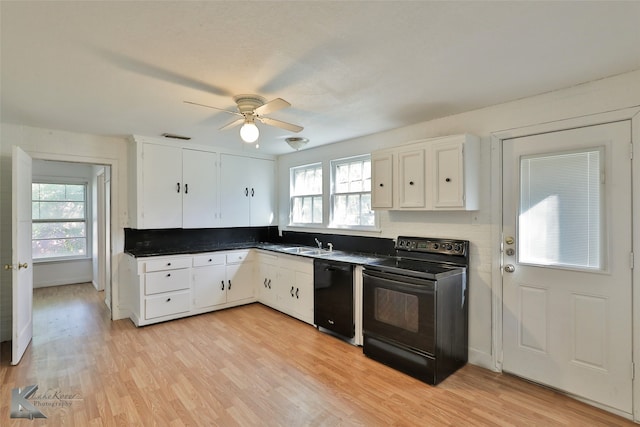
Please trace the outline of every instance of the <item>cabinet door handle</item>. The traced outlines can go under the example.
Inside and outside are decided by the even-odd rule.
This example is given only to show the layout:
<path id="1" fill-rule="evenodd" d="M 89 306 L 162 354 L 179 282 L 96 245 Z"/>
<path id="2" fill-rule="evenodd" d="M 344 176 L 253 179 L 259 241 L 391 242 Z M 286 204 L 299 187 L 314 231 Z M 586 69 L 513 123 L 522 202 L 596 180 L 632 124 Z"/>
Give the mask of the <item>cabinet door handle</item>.
<path id="1" fill-rule="evenodd" d="M 245 187 L 245 196 L 248 197 L 248 189 L 249 188 Z"/>
<path id="2" fill-rule="evenodd" d="M 294 297 L 294 288 L 293 285 L 290 291 L 291 296 Z"/>
<path id="3" fill-rule="evenodd" d="M 177 193 L 180 193 L 180 184 L 179 182 L 175 185 L 177 185 Z"/>
<path id="4" fill-rule="evenodd" d="M 228 280 L 228 288 L 226 289 L 230 290 L 231 288 L 231 282 L 232 281 Z"/>
<path id="5" fill-rule="evenodd" d="M 298 298 L 299 300 L 299 288 L 296 288 L 295 296 L 297 300 Z"/>
<path id="6" fill-rule="evenodd" d="M 263 284 L 266 289 L 267 287 L 267 278 L 265 278 Z"/>
<path id="7" fill-rule="evenodd" d="M 187 194 L 188 194 L 188 184 L 186 184 L 184 185 L 185 189 L 184 193 Z"/>
<path id="8" fill-rule="evenodd" d="M 251 197 L 254 197 L 254 188 L 252 188 L 251 191 Z"/>
<path id="9" fill-rule="evenodd" d="M 212 262 L 212 259 L 208 259 L 208 262 Z"/>
<path id="10" fill-rule="evenodd" d="M 271 279 L 269 279 L 267 284 L 269 289 L 271 289 Z"/>
<path id="11" fill-rule="evenodd" d="M 224 280 L 222 280 L 221 283 L 222 287 L 221 285 L 221 290 L 224 290 Z"/>

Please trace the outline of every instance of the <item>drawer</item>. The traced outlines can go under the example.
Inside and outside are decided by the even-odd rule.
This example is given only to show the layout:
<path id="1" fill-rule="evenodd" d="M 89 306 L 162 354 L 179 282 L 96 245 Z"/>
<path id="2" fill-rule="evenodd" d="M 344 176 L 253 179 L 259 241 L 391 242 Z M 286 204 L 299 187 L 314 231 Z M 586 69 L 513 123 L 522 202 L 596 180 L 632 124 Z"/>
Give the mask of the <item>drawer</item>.
<path id="1" fill-rule="evenodd" d="M 145 295 L 149 295 L 166 292 L 188 289 L 190 286 L 190 277 L 189 273 L 190 269 L 186 269 L 158 271 L 145 274 Z"/>
<path id="2" fill-rule="evenodd" d="M 190 267 L 192 262 L 191 257 L 182 257 L 180 258 L 167 258 L 159 260 L 150 260 L 145 262 L 145 267 L 144 272 L 151 272 L 165 270 L 170 270 L 177 269 L 186 268 Z"/>
<path id="3" fill-rule="evenodd" d="M 150 297 L 145 299 L 145 318 L 148 319 L 188 312 L 190 309 L 190 294 L 189 290 L 184 292 L 168 294 Z"/>
<path id="4" fill-rule="evenodd" d="M 193 266 L 198 267 L 212 265 L 222 265 L 226 263 L 226 258 L 224 254 L 210 254 L 206 255 L 198 255 L 193 257 Z"/>
<path id="5" fill-rule="evenodd" d="M 229 264 L 234 264 L 241 263 L 246 260 L 249 256 L 249 252 L 248 250 L 245 250 L 241 251 L 237 251 L 231 252 L 226 254 L 226 263 Z"/>

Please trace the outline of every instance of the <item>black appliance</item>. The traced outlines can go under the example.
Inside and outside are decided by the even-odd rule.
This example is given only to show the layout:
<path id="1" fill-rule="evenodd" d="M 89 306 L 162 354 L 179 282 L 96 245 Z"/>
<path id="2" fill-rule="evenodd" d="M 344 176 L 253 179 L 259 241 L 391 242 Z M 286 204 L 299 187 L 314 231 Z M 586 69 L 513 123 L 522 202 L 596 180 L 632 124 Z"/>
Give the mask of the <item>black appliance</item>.
<path id="1" fill-rule="evenodd" d="M 396 257 L 381 260 L 365 265 L 363 273 L 363 353 L 373 359 L 404 372 L 429 384 L 436 385 L 466 363 L 468 355 L 468 308 L 467 299 L 468 289 L 469 241 L 459 240 L 400 236 L 396 244 Z"/>
<path id="2" fill-rule="evenodd" d="M 354 309 L 353 268 L 352 264 L 320 259 L 314 259 L 314 321 L 315 325 L 329 330 L 347 338 L 353 338 L 355 334 Z"/>

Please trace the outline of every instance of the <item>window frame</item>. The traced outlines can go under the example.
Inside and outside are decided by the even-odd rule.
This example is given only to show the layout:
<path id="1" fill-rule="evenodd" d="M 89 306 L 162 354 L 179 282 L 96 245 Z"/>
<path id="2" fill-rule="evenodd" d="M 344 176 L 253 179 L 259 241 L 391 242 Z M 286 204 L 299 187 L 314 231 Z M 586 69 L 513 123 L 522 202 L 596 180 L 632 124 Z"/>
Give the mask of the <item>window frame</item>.
<path id="1" fill-rule="evenodd" d="M 83 185 L 85 189 L 84 196 L 85 207 L 83 220 L 76 219 L 68 220 L 61 219 L 43 220 L 33 219 L 33 213 L 31 217 L 32 223 L 32 245 L 34 240 L 49 240 L 47 239 L 33 239 L 33 224 L 40 223 L 77 222 L 83 222 L 85 226 L 86 253 L 82 255 L 56 256 L 48 257 L 35 257 L 32 251 L 32 262 L 35 264 L 39 263 L 60 262 L 82 260 L 90 259 L 93 257 L 92 236 L 92 210 L 91 183 L 85 179 L 62 178 L 54 177 L 33 177 L 32 184 L 70 185 Z M 31 200 L 34 201 L 32 192 Z"/>
<path id="2" fill-rule="evenodd" d="M 289 184 L 290 188 L 289 195 L 289 226 L 298 227 L 317 228 L 325 226 L 324 211 L 325 211 L 324 172 L 323 162 L 317 162 L 313 163 L 289 167 Z M 306 197 L 312 197 L 312 203 L 313 205 L 313 198 L 320 197 L 322 205 L 321 208 L 320 222 L 294 222 L 294 213 L 295 199 L 303 198 Z M 313 169 L 320 169 L 321 177 L 320 193 L 314 193 L 294 194 L 295 184 L 295 175 L 297 171 L 304 170 L 310 170 Z M 312 207 L 312 212 L 314 211 L 313 206 Z"/>
<path id="3" fill-rule="evenodd" d="M 378 217 L 373 209 L 371 211 L 373 214 L 373 224 L 369 225 L 357 224 L 358 225 L 346 224 L 336 224 L 334 214 L 335 210 L 336 196 L 345 195 L 352 195 L 356 194 L 362 197 L 362 195 L 369 195 L 370 201 L 372 196 L 371 184 L 368 191 L 361 191 L 337 192 L 336 187 L 337 168 L 341 165 L 357 162 L 364 162 L 368 161 L 370 166 L 369 173 L 369 178 L 371 183 L 371 153 L 336 159 L 329 160 L 330 170 L 329 216 L 329 228 L 341 229 L 358 230 L 375 231 L 379 229 L 378 222 Z"/>

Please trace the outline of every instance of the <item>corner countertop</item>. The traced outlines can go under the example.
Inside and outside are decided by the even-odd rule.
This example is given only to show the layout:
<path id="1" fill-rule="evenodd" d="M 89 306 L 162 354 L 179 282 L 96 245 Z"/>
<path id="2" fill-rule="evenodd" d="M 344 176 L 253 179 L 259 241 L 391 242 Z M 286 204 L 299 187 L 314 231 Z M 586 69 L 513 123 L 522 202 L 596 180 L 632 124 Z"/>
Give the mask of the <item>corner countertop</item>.
<path id="1" fill-rule="evenodd" d="M 251 249 L 259 249 L 279 253 L 315 259 L 321 259 L 329 261 L 334 261 L 360 265 L 368 264 L 388 257 L 380 255 L 336 250 L 331 251 L 327 250 L 322 250 L 315 247 L 297 245 L 293 244 L 280 244 L 264 242 L 249 242 L 245 243 L 219 244 L 181 248 L 151 249 L 148 250 L 144 249 L 126 250 L 125 253 L 135 258 L 141 258 L 159 256 L 184 255 L 210 252 L 236 250 Z"/>

